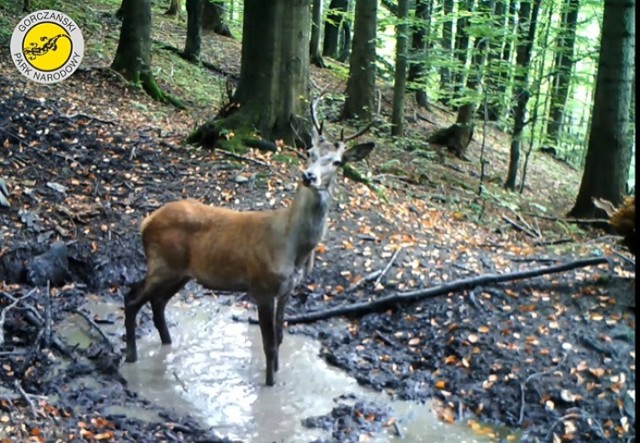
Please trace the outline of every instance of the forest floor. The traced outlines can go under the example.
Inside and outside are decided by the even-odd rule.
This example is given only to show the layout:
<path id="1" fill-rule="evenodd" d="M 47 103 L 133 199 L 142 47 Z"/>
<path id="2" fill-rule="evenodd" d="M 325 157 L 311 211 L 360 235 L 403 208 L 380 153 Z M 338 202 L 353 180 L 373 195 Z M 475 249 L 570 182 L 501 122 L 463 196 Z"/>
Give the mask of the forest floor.
<path id="1" fill-rule="evenodd" d="M 483 195 L 478 196 L 482 128 L 469 147 L 469 163 L 423 150 L 408 150 L 377 127 L 368 138 L 377 144 L 366 165 L 356 165 L 383 190 L 387 202 L 363 185 L 340 178 L 326 240 L 318 248 L 316 269 L 296 294 L 286 312 L 291 317 L 489 274 L 505 274 L 593 257 L 607 257 L 606 263 L 504 283 L 476 282 L 465 288 L 410 303 L 400 301 L 381 311 L 351 316 L 348 329 L 336 327 L 332 319 L 288 327 L 289 331 L 309 334 L 321 341 L 323 358 L 352 375 L 362 384 L 406 400 L 437 399 L 437 412 L 444 422 L 462 421 L 487 433 L 476 421 L 518 429 L 520 441 L 633 441 L 635 437 L 635 263 L 618 245 L 615 237 L 564 218 L 577 192 L 581 172 L 536 151 L 528 164 L 527 183 L 522 193 L 505 192 L 501 186 L 508 160 L 509 136 L 489 126 L 484 137 L 486 166 Z M 6 51 L 0 55 L 0 176 L 9 183 L 11 208 L 0 208 L 0 381 L 0 440 L 5 441 L 72 441 L 78 439 L 124 441 L 220 441 L 213 430 L 134 395 L 119 374 L 124 335 L 106 337 L 85 350 L 69 347 L 55 332 L 55 325 L 78 311 L 87 299 L 121 302 L 128 285 L 143 276 L 144 264 L 138 227 L 142 218 L 165 202 L 186 197 L 237 209 L 279 208 L 290 202 L 300 166 L 284 153 L 273 155 L 250 150 L 242 159 L 181 144 L 191 129 L 222 106 L 225 80 L 217 71 L 189 65 L 163 46 L 182 47 L 185 25 L 154 10 L 154 64 L 160 84 L 190 105 L 185 112 L 154 102 L 107 69 L 114 53 L 119 26 L 107 4 L 101 7 L 69 6 L 89 30 L 84 65 L 73 77 L 52 87 L 29 83 L 17 73 Z M 232 76 L 239 74 L 240 42 L 206 34 L 202 58 Z M 436 105 L 429 111 L 407 104 L 410 138 L 419 144 L 433 129 L 451 124 L 456 115 Z M 330 131 L 339 132 L 332 120 L 345 82 L 344 65 L 328 69 L 311 68 L 314 83 L 333 92 L 322 104 Z M 109 412 L 112 405 L 140 405 L 158 412 L 166 422 L 153 423 Z M 390 114 L 391 84 L 381 82 L 383 116 Z M 102 323 L 123 323 L 123 314 L 92 319 L 97 333 Z M 152 332 L 149 310 L 139 316 L 145 332 Z M 363 442 L 361 428 L 339 440 Z M 378 282 L 362 278 L 387 268 Z M 5 17 L 18 21 L 18 11 L 4 9 Z"/>

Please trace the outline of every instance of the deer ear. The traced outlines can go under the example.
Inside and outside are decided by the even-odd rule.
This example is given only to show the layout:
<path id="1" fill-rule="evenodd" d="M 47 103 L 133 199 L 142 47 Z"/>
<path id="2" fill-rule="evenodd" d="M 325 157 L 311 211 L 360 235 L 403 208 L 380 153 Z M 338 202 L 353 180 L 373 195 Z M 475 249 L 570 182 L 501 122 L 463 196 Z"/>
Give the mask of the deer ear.
<path id="1" fill-rule="evenodd" d="M 344 152 L 342 159 L 343 163 L 354 161 L 358 161 L 363 159 L 367 157 L 375 146 L 375 143 L 371 142 L 368 142 L 355 145 Z"/>

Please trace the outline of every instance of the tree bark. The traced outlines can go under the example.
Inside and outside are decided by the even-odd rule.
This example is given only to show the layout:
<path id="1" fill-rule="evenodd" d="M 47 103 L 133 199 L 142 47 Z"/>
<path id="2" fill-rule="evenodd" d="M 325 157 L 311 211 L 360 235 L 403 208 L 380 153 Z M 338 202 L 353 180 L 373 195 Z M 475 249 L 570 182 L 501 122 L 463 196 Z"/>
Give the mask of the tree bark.
<path id="1" fill-rule="evenodd" d="M 351 26 L 349 18 L 345 18 L 342 23 L 340 43 L 340 48 L 337 60 L 341 62 L 345 62 L 349 59 L 351 48 Z"/>
<path id="2" fill-rule="evenodd" d="M 325 23 L 323 47 L 323 55 L 332 58 L 337 59 L 339 54 L 339 37 L 344 17 L 348 9 L 349 0 L 331 0 L 327 16 Z"/>
<path id="3" fill-rule="evenodd" d="M 629 111 L 632 89 L 635 37 L 635 0 L 605 0 L 600 50 L 591 127 L 584 171 L 575 205 L 568 214 L 574 217 L 593 217 L 595 212 L 592 201 L 593 197 L 606 199 L 618 207 L 622 201 L 628 175 L 631 156 L 628 139 Z"/>
<path id="4" fill-rule="evenodd" d="M 408 82 L 410 82 L 409 89 L 415 92 L 418 105 L 424 108 L 429 107 L 426 89 L 426 66 L 428 62 L 428 47 L 427 42 L 430 33 L 431 11 L 433 0 L 416 0 L 415 13 L 415 17 L 412 26 L 411 54 L 409 58 L 409 69 L 407 77 Z"/>
<path id="5" fill-rule="evenodd" d="M 227 23 L 224 19 L 225 6 L 223 2 L 219 0 L 203 0 L 203 8 L 202 29 L 208 31 L 212 31 L 216 34 L 227 37 L 234 38 Z"/>
<path id="6" fill-rule="evenodd" d="M 322 18 L 322 0 L 313 0 L 312 13 L 312 23 L 310 45 L 309 52 L 310 50 L 310 59 L 311 63 L 323 69 L 324 65 L 320 48 Z"/>
<path id="7" fill-rule="evenodd" d="M 534 40 L 538 14 L 542 0 L 534 0 L 533 9 L 530 0 L 523 0 L 520 5 L 519 22 L 516 62 L 518 68 L 515 75 L 514 95 L 513 100 L 515 106 L 513 110 L 514 124 L 510 149 L 509 165 L 504 187 L 509 190 L 515 190 L 520 153 L 521 140 L 525 124 L 526 110 L 530 94 L 528 89 L 529 67 Z"/>
<path id="8" fill-rule="evenodd" d="M 502 49 L 495 88 L 495 95 L 496 99 L 494 100 L 492 113 L 496 115 L 496 121 L 501 120 L 505 115 L 506 110 L 504 97 L 507 97 L 511 86 L 514 72 L 512 58 L 512 54 L 514 46 L 514 40 L 513 36 L 517 35 L 518 17 L 517 8 L 518 4 L 518 0 L 510 0 L 509 3 L 506 28 L 503 37 L 504 44 Z"/>
<path id="9" fill-rule="evenodd" d="M 171 0 L 170 3 L 169 7 L 165 13 L 166 15 L 170 15 L 175 16 L 180 14 L 181 6 L 181 0 Z"/>
<path id="10" fill-rule="evenodd" d="M 454 4 L 453 0 L 443 0 L 443 12 L 445 16 L 442 26 L 442 37 L 443 61 L 450 62 L 453 60 L 453 12 Z M 451 87 L 451 71 L 446 62 L 440 70 L 440 83 L 441 91 L 448 91 Z M 445 96 L 442 96 L 443 103 L 447 104 L 449 97 Z"/>
<path id="11" fill-rule="evenodd" d="M 356 0 L 353 46 L 350 61 L 349 77 L 346 92 L 346 99 L 342 114 L 342 118 L 352 118 L 371 119 L 374 105 L 376 69 L 375 65 L 376 53 L 377 0 Z"/>
<path id="12" fill-rule="evenodd" d="M 162 100 L 163 96 L 154 79 L 151 72 L 151 53 L 150 49 L 151 43 L 151 13 L 150 0 L 123 0 L 121 7 L 123 15 L 119 41 L 112 67 L 116 71 L 120 72 L 125 78 L 135 84 L 141 84 L 152 97 L 158 100 Z"/>
<path id="13" fill-rule="evenodd" d="M 469 35 L 466 28 L 469 26 L 469 17 L 465 14 L 460 14 L 460 12 L 473 12 L 474 8 L 474 0 L 461 0 L 458 5 L 459 9 L 459 15 L 456 24 L 455 46 L 454 55 L 458 62 L 453 77 L 453 85 L 454 97 L 458 97 L 465 83 L 466 75 L 466 67 L 468 59 Z"/>
<path id="14" fill-rule="evenodd" d="M 31 0 L 23 0 L 23 6 L 22 11 L 25 12 L 30 12 L 31 8 Z"/>
<path id="15" fill-rule="evenodd" d="M 561 132 L 564 110 L 568 96 L 569 86 L 571 79 L 571 73 L 574 62 L 573 57 L 577 26 L 579 3 L 580 0 L 565 0 L 565 6 L 563 14 L 562 23 L 559 33 L 556 45 L 556 52 L 554 60 L 554 75 L 550 90 L 551 102 L 549 112 L 550 114 L 547 126 L 546 136 L 547 142 L 552 146 L 556 146 Z"/>
<path id="16" fill-rule="evenodd" d="M 195 61 L 200 61 L 201 49 L 201 36 L 203 12 L 203 2 L 207 2 L 209 0 L 186 0 L 186 7 L 188 16 L 187 23 L 187 33 L 184 54 L 187 59 Z"/>
<path id="17" fill-rule="evenodd" d="M 391 134 L 394 136 L 404 136 L 404 116 L 405 94 L 407 75 L 408 34 L 409 28 L 407 23 L 409 4 L 409 0 L 399 0 L 398 5 L 398 17 L 399 22 L 396 26 L 396 53 L 394 83 L 394 88 L 391 127 Z"/>
<path id="18" fill-rule="evenodd" d="M 277 2 L 265 2 L 261 0 L 246 0 L 244 6 L 242 55 L 239 83 L 231 104 L 221 111 L 218 118 L 203 125 L 188 137 L 187 142 L 208 145 L 219 145 L 230 150 L 243 149 L 256 129 L 266 140 L 282 139 L 289 144 L 310 141 L 310 128 L 306 122 L 309 69 L 310 0 L 281 0 Z M 236 136 L 227 141 L 224 135 L 233 132 Z"/>
<path id="19" fill-rule="evenodd" d="M 502 50 L 505 44 L 505 39 L 495 36 L 490 41 L 488 54 L 487 65 L 488 75 L 484 76 L 487 90 L 487 117 L 489 121 L 497 121 L 501 116 L 501 104 L 505 99 L 504 94 L 498 94 L 498 86 L 502 64 L 500 61 Z M 496 0 L 493 12 L 493 23 L 494 29 L 500 29 L 506 36 L 508 32 L 506 17 L 506 0 Z"/>

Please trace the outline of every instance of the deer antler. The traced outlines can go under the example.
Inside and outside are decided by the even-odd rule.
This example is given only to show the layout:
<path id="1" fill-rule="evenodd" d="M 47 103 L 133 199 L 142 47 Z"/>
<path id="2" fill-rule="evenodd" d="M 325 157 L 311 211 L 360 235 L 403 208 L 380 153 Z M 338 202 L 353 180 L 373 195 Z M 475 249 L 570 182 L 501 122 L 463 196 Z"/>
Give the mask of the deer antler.
<path id="1" fill-rule="evenodd" d="M 381 91 L 377 90 L 378 99 L 377 110 L 375 114 L 367 125 L 354 134 L 345 138 L 344 134 L 344 130 L 341 130 L 340 138 L 342 142 L 346 142 L 354 139 L 361 136 L 367 132 L 373 125 L 377 121 L 380 114 L 381 108 Z"/>
<path id="2" fill-rule="evenodd" d="M 318 135 L 322 135 L 324 121 L 319 124 L 317 118 L 317 106 L 325 92 L 326 91 L 322 91 L 318 97 L 313 100 L 310 107 L 312 124 L 313 124 L 315 128 L 318 133 Z"/>

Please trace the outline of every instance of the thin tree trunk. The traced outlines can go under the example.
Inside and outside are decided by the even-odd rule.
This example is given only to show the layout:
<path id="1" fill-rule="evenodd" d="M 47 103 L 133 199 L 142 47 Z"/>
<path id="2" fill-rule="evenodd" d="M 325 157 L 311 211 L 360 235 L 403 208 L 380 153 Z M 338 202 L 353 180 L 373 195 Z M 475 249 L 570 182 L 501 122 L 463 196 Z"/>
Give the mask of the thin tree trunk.
<path id="1" fill-rule="evenodd" d="M 509 165 L 504 187 L 509 190 L 515 190 L 520 153 L 521 141 L 525 124 L 526 110 L 530 94 L 528 89 L 529 67 L 534 40 L 538 14 L 542 0 L 534 0 L 533 8 L 530 1 L 523 0 L 520 5 L 519 24 L 516 63 L 519 68 L 515 76 L 514 96 L 513 100 L 515 104 L 514 111 L 514 124 L 511 143 Z"/>
<path id="2" fill-rule="evenodd" d="M 399 0 L 398 5 L 398 17 L 399 22 L 396 26 L 396 52 L 392 119 L 391 134 L 394 136 L 404 136 L 404 116 L 405 94 L 407 75 L 408 34 L 409 28 L 407 22 L 409 6 L 409 0 Z"/>
<path id="3" fill-rule="evenodd" d="M 341 118 L 353 118 L 370 119 L 372 116 L 374 104 L 376 69 L 375 65 L 376 55 L 377 0 L 357 0 L 355 12 L 355 24 L 352 53 L 350 59 L 349 77 L 346 92 L 347 96 Z"/>
<path id="4" fill-rule="evenodd" d="M 31 10 L 31 0 L 23 0 L 23 7 L 22 11 L 25 12 L 30 12 Z"/>
<path id="5" fill-rule="evenodd" d="M 546 136 L 548 143 L 553 146 L 557 145 L 558 139 L 561 132 L 564 111 L 568 95 L 569 85 L 571 81 L 571 72 L 574 64 L 573 55 L 576 36 L 579 4 L 579 0 L 566 0 L 563 16 L 561 29 L 559 32 L 554 63 L 554 76 L 549 93 L 551 97 L 550 114 L 547 126 L 547 132 Z"/>
<path id="6" fill-rule="evenodd" d="M 428 49 L 427 42 L 430 33 L 431 11 L 433 0 L 416 0 L 415 17 L 412 26 L 411 54 L 407 79 L 410 83 L 409 89 L 415 92 L 418 105 L 428 109 L 428 99 L 426 89 L 426 66 L 428 62 Z"/>
<path id="7" fill-rule="evenodd" d="M 488 75 L 485 76 L 486 87 L 487 91 L 487 119 L 490 121 L 497 121 L 500 117 L 500 112 L 501 104 L 504 100 L 504 96 L 498 93 L 498 84 L 500 77 L 500 58 L 506 39 L 495 36 L 490 40 L 487 62 Z M 493 23 L 494 29 L 501 29 L 506 35 L 506 0 L 496 0 L 494 4 L 493 17 Z"/>
<path id="8" fill-rule="evenodd" d="M 337 60 L 341 62 L 345 62 L 349 59 L 351 48 L 351 36 L 352 38 L 351 29 L 351 24 L 349 19 L 345 18 L 342 23 L 339 54 Z"/>
<path id="9" fill-rule="evenodd" d="M 202 27 L 203 30 L 212 31 L 216 34 L 227 37 L 234 38 L 227 23 L 224 19 L 225 7 L 224 2 L 217 0 L 203 0 Z"/>
<path id="10" fill-rule="evenodd" d="M 505 97 L 509 96 L 510 91 L 513 80 L 514 71 L 512 59 L 512 54 L 515 43 L 514 35 L 518 34 L 518 17 L 517 8 L 519 0 L 509 0 L 509 4 L 506 28 L 504 34 L 504 44 L 499 65 L 498 79 L 495 88 L 495 99 L 493 113 L 497 116 L 496 121 L 501 120 L 505 115 L 507 107 L 505 105 Z"/>
<path id="11" fill-rule="evenodd" d="M 441 91 L 448 91 L 451 87 L 451 71 L 446 62 L 450 63 L 453 59 L 453 16 L 454 0 L 443 0 L 443 13 L 445 16 L 442 26 L 442 43 L 444 65 L 440 70 L 440 83 Z M 443 103 L 448 104 L 449 96 L 442 96 Z"/>
<path id="12" fill-rule="evenodd" d="M 629 111 L 632 91 L 635 33 L 635 2 L 627 0 L 605 0 L 599 61 L 590 134 L 585 166 L 576 202 L 569 215 L 575 217 L 593 217 L 595 210 L 591 199 L 595 197 L 605 199 L 617 206 L 622 202 L 630 164 L 630 152 L 628 139 Z"/>
<path id="13" fill-rule="evenodd" d="M 200 61 L 201 45 L 201 39 L 203 2 L 207 2 L 209 0 L 186 0 L 186 7 L 188 16 L 187 21 L 187 33 L 184 54 L 186 58 L 196 61 Z"/>
<path id="14" fill-rule="evenodd" d="M 310 50 L 310 59 L 311 63 L 319 67 L 325 67 L 320 49 L 320 48 L 322 17 L 322 0 L 313 0 L 312 13 L 312 23 L 310 45 L 309 52 Z"/>
<path id="15" fill-rule="evenodd" d="M 166 15 L 170 15 L 175 16 L 180 14 L 181 6 L 181 0 L 171 0 L 170 3 L 169 7 L 165 13 Z"/>
<path id="16" fill-rule="evenodd" d="M 466 68 L 468 59 L 469 35 L 466 28 L 469 26 L 469 17 L 463 12 L 473 12 L 474 8 L 474 0 L 461 0 L 458 4 L 459 9 L 456 24 L 455 49 L 455 57 L 458 61 L 456 70 L 454 72 L 453 87 L 454 97 L 459 97 L 461 89 L 463 88 L 466 78 Z"/>
<path id="17" fill-rule="evenodd" d="M 338 45 L 340 32 L 342 28 L 343 20 L 348 8 L 349 0 L 331 0 L 329 7 L 325 24 L 323 46 L 323 55 L 337 60 L 339 47 Z"/>

